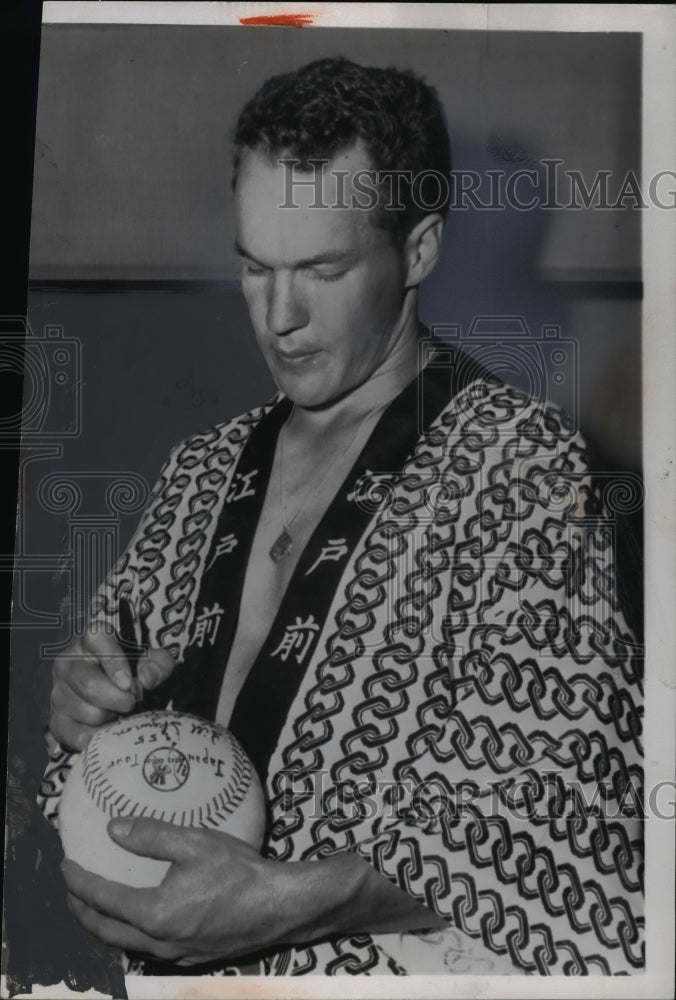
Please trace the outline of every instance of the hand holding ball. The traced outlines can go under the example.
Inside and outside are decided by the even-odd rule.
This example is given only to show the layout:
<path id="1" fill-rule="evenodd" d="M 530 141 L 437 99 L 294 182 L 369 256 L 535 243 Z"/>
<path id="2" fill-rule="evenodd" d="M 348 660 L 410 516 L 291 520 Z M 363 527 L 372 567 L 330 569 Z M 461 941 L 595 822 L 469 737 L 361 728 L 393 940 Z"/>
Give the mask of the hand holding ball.
<path id="1" fill-rule="evenodd" d="M 59 827 L 65 855 L 83 867 L 106 878 L 138 887 L 159 885 L 170 863 L 136 855 L 116 845 L 106 831 L 109 820 L 115 817 L 151 817 L 181 826 L 205 827 L 226 832 L 260 849 L 265 831 L 265 809 L 263 791 L 253 766 L 238 741 L 222 726 L 184 713 L 154 711 L 120 719 L 98 730 L 83 753 L 76 758 L 63 791 L 59 814 Z"/>

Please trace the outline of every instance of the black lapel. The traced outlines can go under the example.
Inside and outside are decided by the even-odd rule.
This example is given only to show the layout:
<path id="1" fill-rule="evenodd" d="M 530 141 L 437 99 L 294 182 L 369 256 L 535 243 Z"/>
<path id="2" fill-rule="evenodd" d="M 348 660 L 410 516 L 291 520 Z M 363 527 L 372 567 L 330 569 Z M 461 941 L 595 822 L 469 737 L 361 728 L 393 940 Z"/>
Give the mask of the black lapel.
<path id="1" fill-rule="evenodd" d="M 427 368 L 420 377 L 413 380 L 385 410 L 353 466 L 309 541 L 294 571 L 275 619 L 235 703 L 229 727 L 248 752 L 262 778 L 266 775 L 270 757 L 314 651 L 346 564 L 373 516 L 373 507 L 355 502 L 359 481 L 376 472 L 382 485 L 382 474 L 398 473 L 414 450 L 423 429 L 419 423 L 421 387 L 425 402 L 425 427 L 433 422 L 448 402 L 448 395 L 444 385 L 445 375 Z"/>
<path id="2" fill-rule="evenodd" d="M 399 472 L 414 451 L 420 437 L 465 383 L 456 376 L 463 367 L 454 348 L 441 345 L 439 354 L 430 356 L 427 365 L 387 407 L 299 559 L 277 614 L 236 701 L 229 727 L 246 749 L 264 780 L 273 750 L 312 656 L 345 566 L 373 515 L 367 504 L 355 503 L 355 491 L 375 472 L 382 485 L 383 474 Z M 268 486 L 278 435 L 291 410 L 290 400 L 283 398 L 259 421 L 244 446 L 226 494 L 200 584 L 183 663 L 159 696 L 172 697 L 174 708 L 214 720 L 239 616 L 244 578 L 257 525 Z M 464 364 L 473 379 L 489 377 L 485 371 Z"/>

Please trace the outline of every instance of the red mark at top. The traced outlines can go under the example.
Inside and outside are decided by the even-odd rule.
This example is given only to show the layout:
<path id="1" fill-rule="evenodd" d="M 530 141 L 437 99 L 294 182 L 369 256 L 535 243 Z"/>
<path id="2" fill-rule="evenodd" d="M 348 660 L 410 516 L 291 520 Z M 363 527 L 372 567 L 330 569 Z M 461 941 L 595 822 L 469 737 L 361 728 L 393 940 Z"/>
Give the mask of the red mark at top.
<path id="1" fill-rule="evenodd" d="M 284 14 L 266 15 L 242 18 L 238 19 L 242 25 L 269 26 L 284 26 L 302 28 L 304 25 L 313 24 L 315 15 L 308 13 L 288 13 Z"/>

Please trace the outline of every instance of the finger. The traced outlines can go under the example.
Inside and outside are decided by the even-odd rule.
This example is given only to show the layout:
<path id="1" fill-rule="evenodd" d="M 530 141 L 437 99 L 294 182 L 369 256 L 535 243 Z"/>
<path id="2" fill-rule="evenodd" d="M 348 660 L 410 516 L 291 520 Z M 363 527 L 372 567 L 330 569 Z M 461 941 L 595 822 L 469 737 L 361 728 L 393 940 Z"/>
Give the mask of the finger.
<path id="1" fill-rule="evenodd" d="M 132 691 L 123 691 L 111 681 L 96 662 L 82 658 L 70 661 L 69 667 L 59 671 L 57 675 L 62 682 L 82 700 L 98 708 L 119 714 L 126 714 L 134 708 L 135 700 Z M 67 705 L 68 692 L 63 690 L 59 695 Z"/>
<path id="2" fill-rule="evenodd" d="M 128 660 L 112 630 L 105 624 L 91 623 L 82 638 L 82 643 L 85 651 L 94 655 L 106 676 L 119 688 L 124 691 L 129 691 L 132 685 L 133 673 Z"/>
<path id="3" fill-rule="evenodd" d="M 85 749 L 98 727 L 90 727 L 76 722 L 61 713 L 51 716 L 50 723 L 50 730 L 57 742 L 68 749 L 81 752 Z"/>
<path id="4" fill-rule="evenodd" d="M 52 692 L 52 707 L 54 714 L 62 714 L 77 722 L 93 727 L 99 727 L 116 719 L 120 713 L 97 707 L 79 696 L 74 690 L 68 687 L 64 693 L 63 685 L 57 685 Z"/>
<path id="5" fill-rule="evenodd" d="M 177 947 L 167 943 L 159 941 L 143 931 L 126 922 L 109 917 L 86 904 L 75 895 L 68 893 L 67 900 L 69 907 L 85 929 L 101 940 L 111 945 L 131 951 L 135 951 L 165 959 L 172 959 L 180 953 Z"/>
<path id="6" fill-rule="evenodd" d="M 184 827 L 154 819 L 141 817 L 117 817 L 108 823 L 108 833 L 117 844 L 132 853 L 159 860 L 183 863 L 193 858 L 196 852 L 205 842 L 205 831 L 194 828 Z"/>
<path id="7" fill-rule="evenodd" d="M 108 880 L 85 869 L 74 861 L 67 859 L 62 864 L 62 872 L 68 890 L 89 907 L 104 915 L 133 925 L 145 933 L 150 931 L 157 906 L 157 890 L 153 888 L 137 888 Z"/>
<path id="8" fill-rule="evenodd" d="M 166 680 L 172 674 L 175 664 L 174 659 L 167 650 L 160 648 L 153 648 L 138 661 L 137 675 L 146 690 L 153 689 Z"/>

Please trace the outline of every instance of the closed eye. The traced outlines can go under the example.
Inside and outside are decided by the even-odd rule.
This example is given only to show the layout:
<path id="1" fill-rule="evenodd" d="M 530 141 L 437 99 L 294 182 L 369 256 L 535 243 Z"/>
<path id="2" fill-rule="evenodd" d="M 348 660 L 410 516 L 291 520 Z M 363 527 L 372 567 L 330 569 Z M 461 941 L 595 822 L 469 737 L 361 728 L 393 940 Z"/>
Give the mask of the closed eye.
<path id="1" fill-rule="evenodd" d="M 347 268 L 343 268 L 339 270 L 323 271 L 316 267 L 313 267 L 305 269 L 311 278 L 326 282 L 336 281 L 343 277 L 351 269 Z"/>
<path id="2" fill-rule="evenodd" d="M 267 274 L 270 269 L 255 263 L 249 260 L 244 260 L 242 263 L 244 271 L 247 275 L 260 276 Z"/>

